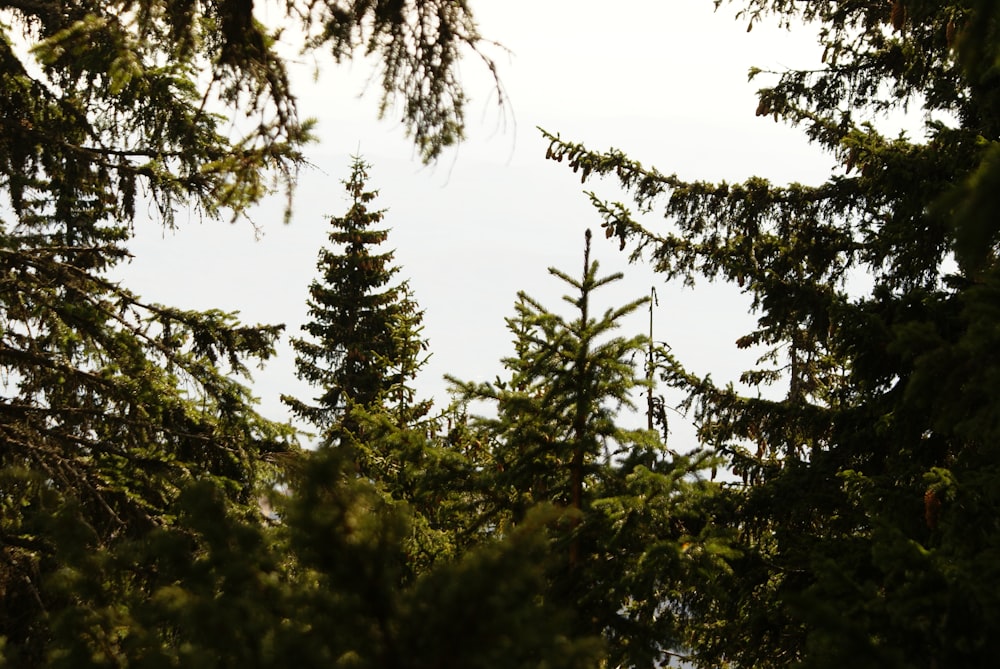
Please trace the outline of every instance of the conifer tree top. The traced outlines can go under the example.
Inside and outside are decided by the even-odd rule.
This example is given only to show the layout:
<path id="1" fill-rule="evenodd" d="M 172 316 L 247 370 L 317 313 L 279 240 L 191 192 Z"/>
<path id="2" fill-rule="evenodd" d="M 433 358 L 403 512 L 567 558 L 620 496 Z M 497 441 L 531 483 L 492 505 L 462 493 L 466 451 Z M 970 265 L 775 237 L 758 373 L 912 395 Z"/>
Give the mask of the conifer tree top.
<path id="1" fill-rule="evenodd" d="M 290 398 L 285 399 L 298 416 L 317 426 L 326 428 L 343 418 L 349 404 L 366 405 L 385 397 L 390 388 L 403 387 L 419 366 L 413 344 L 415 331 L 419 331 L 419 313 L 405 283 L 392 285 L 392 280 L 399 269 L 393 265 L 393 252 L 378 250 L 388 237 L 388 230 L 377 228 L 385 216 L 385 211 L 372 208 L 379 192 L 367 188 L 369 164 L 356 155 L 352 160 L 350 177 L 342 182 L 347 193 L 348 209 L 344 215 L 331 217 L 328 238 L 332 246 L 320 250 L 317 263 L 319 277 L 310 284 L 307 304 L 310 320 L 301 327 L 307 337 L 294 339 L 297 376 L 322 391 L 312 405 Z"/>

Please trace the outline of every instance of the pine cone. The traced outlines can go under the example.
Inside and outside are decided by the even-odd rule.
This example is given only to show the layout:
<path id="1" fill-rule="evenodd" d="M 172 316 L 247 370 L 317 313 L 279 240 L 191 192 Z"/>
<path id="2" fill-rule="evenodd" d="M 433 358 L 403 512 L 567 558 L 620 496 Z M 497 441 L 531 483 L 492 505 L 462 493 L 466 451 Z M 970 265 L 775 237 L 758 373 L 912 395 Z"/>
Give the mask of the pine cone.
<path id="1" fill-rule="evenodd" d="M 895 31 L 900 32 L 902 31 L 906 17 L 906 10 L 901 0 L 894 0 L 891 15 L 891 22 Z"/>
<path id="2" fill-rule="evenodd" d="M 925 492 L 924 496 L 925 516 L 925 521 L 929 529 L 935 529 L 939 521 L 942 504 L 941 500 L 938 496 L 936 491 L 932 488 L 928 488 Z"/>

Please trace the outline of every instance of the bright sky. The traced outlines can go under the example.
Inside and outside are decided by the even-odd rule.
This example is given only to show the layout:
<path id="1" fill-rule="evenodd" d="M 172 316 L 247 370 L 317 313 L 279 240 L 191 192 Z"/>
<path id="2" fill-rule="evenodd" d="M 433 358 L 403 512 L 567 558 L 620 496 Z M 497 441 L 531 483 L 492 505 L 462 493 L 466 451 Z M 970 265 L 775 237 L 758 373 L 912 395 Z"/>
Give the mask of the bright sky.
<path id="1" fill-rule="evenodd" d="M 755 116 L 755 91 L 764 81 L 747 83 L 747 69 L 819 64 L 808 30 L 788 32 L 734 20 L 732 7 L 713 12 L 713 1 L 472 0 L 483 34 L 504 44 L 512 53 L 494 52 L 509 99 L 505 110 L 499 110 L 484 68 L 473 58 L 463 63 L 462 74 L 470 95 L 468 142 L 430 167 L 422 166 L 397 123 L 376 120 L 376 90 L 358 98 L 372 69 L 362 61 L 339 67 L 320 61 L 318 81 L 311 78 L 313 64 L 304 65 L 297 82 L 303 115 L 318 118 L 321 141 L 310 150 L 314 168 L 301 177 L 292 224 L 282 225 L 280 196 L 253 215 L 264 236 L 257 241 L 250 225 L 178 219 L 179 230 L 166 232 L 153 225 L 142 226 L 132 247 L 136 259 L 123 272 L 127 285 L 148 299 L 181 307 L 238 310 L 245 322 L 283 322 L 295 337 L 304 318 L 307 287 L 316 275 L 316 253 L 327 237 L 327 216 L 343 214 L 347 204 L 340 180 L 347 177 L 350 155 L 358 151 L 373 165 L 370 186 L 379 190 L 402 278 L 409 278 L 421 306 L 433 356 L 419 383 L 423 393 L 446 403 L 444 373 L 471 380 L 489 380 L 502 371 L 498 361 L 512 350 L 503 319 L 512 314 L 516 292 L 522 289 L 557 310 L 564 287 L 546 272 L 553 265 L 576 276 L 582 263 L 583 231 L 589 226 L 599 233 L 600 220 L 581 191 L 592 188 L 610 199 L 628 200 L 610 182 L 583 185 L 567 166 L 544 160 L 545 144 L 534 127 L 539 126 L 594 149 L 621 148 L 632 158 L 685 178 L 735 181 L 757 173 L 778 182 L 818 183 L 826 177 L 832 160 L 807 143 L 800 132 Z M 605 271 L 623 270 L 627 279 L 597 298 L 601 310 L 647 294 L 655 284 L 660 298 L 654 338 L 667 341 L 691 371 L 725 382 L 753 363 L 754 356 L 736 350 L 733 341 L 751 327 L 746 300 L 731 288 L 704 284 L 693 290 L 667 285 L 643 266 L 628 266 L 616 243 L 595 234 L 594 254 Z M 266 416 L 282 419 L 287 415 L 278 398 L 282 393 L 311 398 L 314 394 L 294 378 L 293 355 L 285 338 L 278 358 L 257 374 L 255 388 Z M 634 333 L 647 331 L 648 312 L 635 320 Z"/>

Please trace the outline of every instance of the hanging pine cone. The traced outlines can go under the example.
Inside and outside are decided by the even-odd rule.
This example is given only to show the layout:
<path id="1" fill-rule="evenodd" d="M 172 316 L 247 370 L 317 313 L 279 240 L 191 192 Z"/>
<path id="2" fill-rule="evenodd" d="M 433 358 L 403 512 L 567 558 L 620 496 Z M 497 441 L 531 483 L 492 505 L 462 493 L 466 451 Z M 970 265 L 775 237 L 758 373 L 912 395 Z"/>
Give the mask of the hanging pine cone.
<path id="1" fill-rule="evenodd" d="M 935 529 L 939 521 L 942 504 L 942 502 L 934 488 L 932 487 L 926 490 L 924 495 L 925 521 L 929 529 Z"/>
<path id="2" fill-rule="evenodd" d="M 891 13 L 891 22 L 895 31 L 900 32 L 902 31 L 906 17 L 906 10 L 901 0 L 894 0 Z"/>

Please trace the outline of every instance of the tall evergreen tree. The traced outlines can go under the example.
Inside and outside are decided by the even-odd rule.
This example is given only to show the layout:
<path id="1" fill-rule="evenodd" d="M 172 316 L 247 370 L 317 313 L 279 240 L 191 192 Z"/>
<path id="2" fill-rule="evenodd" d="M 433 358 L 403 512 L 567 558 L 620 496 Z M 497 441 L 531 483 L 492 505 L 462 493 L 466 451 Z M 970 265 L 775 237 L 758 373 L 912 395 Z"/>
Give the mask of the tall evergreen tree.
<path id="1" fill-rule="evenodd" d="M 423 343 L 419 338 L 421 312 L 417 309 L 407 285 L 390 285 L 398 269 L 392 265 L 393 253 L 376 251 L 388 238 L 388 230 L 372 228 L 383 221 L 385 211 L 369 209 L 379 193 L 366 189 L 369 165 L 359 157 L 354 157 L 349 179 L 343 182 L 350 199 L 350 207 L 344 216 L 331 218 L 328 238 L 333 248 L 321 248 L 317 265 L 321 276 L 310 285 L 308 303 L 310 320 L 301 327 L 310 339 L 293 339 L 297 376 L 323 391 L 312 405 L 290 397 L 284 398 L 295 414 L 324 430 L 349 418 L 348 409 L 354 405 L 365 406 L 384 399 L 392 390 L 401 406 L 413 399 L 407 385 L 421 366 Z"/>
<path id="2" fill-rule="evenodd" d="M 701 422 L 701 440 L 727 457 L 741 484 L 733 489 L 730 523 L 739 530 L 743 548 L 714 610 L 692 643 L 705 666 L 779 667 L 794 666 L 918 667 L 985 666 L 999 650 L 993 630 L 1000 622 L 1000 579 L 986 563 L 1000 544 L 994 513 L 1000 453 L 995 446 L 998 410 L 995 355 L 998 220 L 995 194 L 1000 152 L 1000 98 L 997 94 L 998 7 L 992 2 L 905 0 L 859 2 L 748 0 L 741 15 L 751 26 L 771 15 L 793 30 L 797 21 L 817 23 L 824 66 L 816 70 L 781 72 L 759 95 L 758 115 L 796 124 L 838 160 L 827 183 L 778 186 L 758 177 L 739 184 L 691 182 L 643 166 L 617 151 L 593 152 L 551 134 L 548 155 L 590 175 L 615 175 L 643 211 L 662 206 L 669 225 L 648 228 L 623 205 L 594 199 L 608 230 L 671 279 L 714 278 L 733 282 L 752 295 L 760 326 L 740 342 L 772 347 L 770 362 L 743 375 L 750 383 L 787 383 L 783 400 L 744 397 L 676 366 L 668 378 L 690 392 Z M 886 136 L 878 128 L 885 112 L 903 107 L 924 113 L 926 137 Z M 869 276 L 873 287 L 863 295 L 850 295 L 844 280 L 857 272 Z"/>
<path id="3" fill-rule="evenodd" d="M 622 337 L 614 334 L 624 319 L 648 301 L 644 298 L 597 314 L 593 301 L 597 290 L 622 278 L 621 273 L 600 276 L 598 263 L 590 258 L 591 234 L 587 231 L 582 275 L 578 280 L 555 268 L 549 271 L 575 291 L 564 298 L 575 310 L 570 319 L 548 310 L 525 293 L 519 293 L 515 316 L 507 321 L 515 339 L 515 355 L 504 360 L 510 379 L 486 384 L 458 383 L 465 398 L 495 402 L 498 417 L 480 420 L 491 440 L 493 474 L 484 473 L 487 524 L 497 528 L 516 527 L 540 505 L 561 510 L 553 545 L 554 562 L 549 572 L 549 598 L 576 612 L 576 634 L 605 638 L 611 666 L 655 667 L 684 644 L 686 617 L 699 606 L 695 585 L 722 565 L 720 556 L 728 555 L 727 540 L 708 526 L 717 486 L 699 477 L 697 470 L 705 465 L 704 454 L 669 458 L 658 432 L 622 426 L 634 412 L 634 395 L 646 385 L 636 365 L 646 356 L 645 336 Z"/>
<path id="4" fill-rule="evenodd" d="M 499 418 L 488 422 L 501 440 L 495 447 L 495 457 L 503 479 L 510 478 L 510 485 L 499 486 L 514 496 L 499 506 L 513 513 L 514 521 L 523 516 L 531 505 L 546 501 L 582 512 L 586 474 L 607 456 L 608 439 L 628 441 L 636 436 L 621 429 L 615 420 L 621 407 L 633 408 L 631 392 L 642 383 L 635 377 L 631 357 L 644 348 L 643 337 L 607 339 L 610 332 L 619 327 L 621 319 L 642 306 L 642 299 L 594 318 L 590 312 L 592 295 L 596 289 L 622 278 L 621 273 L 599 278 L 597 262 L 590 259 L 590 234 L 588 230 L 582 281 L 551 267 L 550 272 L 577 290 L 580 294 L 563 298 L 577 309 L 576 320 L 568 320 L 548 310 L 524 292 L 518 294 L 515 317 L 507 320 L 515 339 L 515 356 L 503 360 L 511 375 L 510 381 L 494 384 L 459 386 L 470 399 L 490 399 L 498 404 Z"/>
<path id="5" fill-rule="evenodd" d="M 370 209 L 378 193 L 366 189 L 368 164 L 355 157 L 350 178 L 344 182 L 352 202 L 345 216 L 331 218 L 330 247 L 320 250 L 318 265 L 322 277 L 311 284 L 309 304 L 311 320 L 302 327 L 312 338 L 293 340 L 298 374 L 322 391 L 313 405 L 285 396 L 294 412 L 321 429 L 321 445 L 348 451 L 359 476 L 366 479 L 390 500 L 408 503 L 414 512 L 409 548 L 412 569 L 422 571 L 439 559 L 455 557 L 457 547 L 476 543 L 464 535 L 469 524 L 465 509 L 469 502 L 467 486 L 460 483 L 469 479 L 473 464 L 444 427 L 450 415 L 430 415 L 431 401 L 418 399 L 413 383 L 427 359 L 421 312 L 407 283 L 391 283 L 398 270 L 392 263 L 392 252 L 378 253 L 377 248 L 387 240 L 388 230 L 372 229 L 384 220 L 385 211 Z"/>

